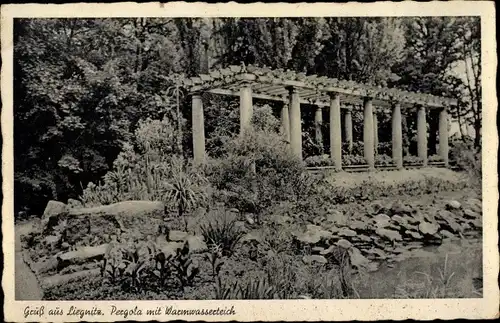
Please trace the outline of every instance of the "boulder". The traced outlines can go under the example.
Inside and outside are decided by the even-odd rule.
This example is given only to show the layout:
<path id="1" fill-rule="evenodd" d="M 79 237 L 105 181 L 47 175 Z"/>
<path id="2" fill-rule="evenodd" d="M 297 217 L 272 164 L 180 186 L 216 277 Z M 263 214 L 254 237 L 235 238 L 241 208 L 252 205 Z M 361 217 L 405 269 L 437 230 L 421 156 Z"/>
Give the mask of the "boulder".
<path id="1" fill-rule="evenodd" d="M 367 222 L 356 220 L 354 220 L 349 224 L 349 228 L 356 231 L 367 231 L 369 226 Z"/>
<path id="2" fill-rule="evenodd" d="M 56 201 L 50 200 L 52 201 L 49 201 L 44 211 L 42 218 L 44 220 L 49 218 L 53 216 L 57 216 L 68 211 L 68 206 L 62 202 Z"/>
<path id="3" fill-rule="evenodd" d="M 329 210 L 326 216 L 326 221 L 329 222 L 330 222 L 338 226 L 343 226 L 347 225 L 348 221 L 348 217 L 343 213 L 341 211 L 335 210 Z"/>
<path id="4" fill-rule="evenodd" d="M 312 264 L 314 263 L 325 264 L 328 262 L 326 258 L 324 256 L 318 255 L 305 255 L 304 257 L 303 255 L 302 261 L 306 264 Z"/>
<path id="5" fill-rule="evenodd" d="M 446 208 L 450 210 L 454 210 L 459 209 L 461 208 L 461 204 L 457 201 L 455 200 L 451 200 L 446 203 Z"/>
<path id="6" fill-rule="evenodd" d="M 314 244 L 318 243 L 321 239 L 321 234 L 317 231 L 305 231 L 307 232 L 300 233 L 294 232 L 296 233 L 292 233 L 296 240 L 304 244 Z"/>
<path id="7" fill-rule="evenodd" d="M 173 256 L 175 256 L 177 252 L 177 250 L 183 248 L 184 243 L 182 242 L 166 242 L 168 243 L 163 243 L 159 245 L 158 246 L 159 251 L 163 252 L 164 253 L 166 257 Z"/>
<path id="8" fill-rule="evenodd" d="M 249 225 L 253 225 L 255 222 L 253 215 L 254 214 L 246 213 L 245 216 L 245 220 Z"/>
<path id="9" fill-rule="evenodd" d="M 64 285 L 76 280 L 80 280 L 83 278 L 89 279 L 96 276 L 100 275 L 100 270 L 98 267 L 97 269 L 87 270 L 64 275 L 55 275 L 44 278 L 41 282 L 42 288 L 47 288 Z"/>
<path id="10" fill-rule="evenodd" d="M 98 259 L 104 256 L 107 250 L 108 244 L 103 244 L 98 246 L 93 246 L 81 247 L 76 250 L 61 254 L 59 257 L 62 261 L 68 261 L 68 264 L 87 261 L 91 259 Z"/>
<path id="11" fill-rule="evenodd" d="M 436 234 L 439 229 L 439 226 L 436 224 L 428 222 L 423 222 L 419 224 L 419 231 L 424 234 L 428 235 L 432 235 Z"/>
<path id="12" fill-rule="evenodd" d="M 402 236 L 397 231 L 381 228 L 377 228 L 376 230 L 376 234 L 383 238 L 384 238 L 391 241 L 398 241 L 402 240 Z"/>
<path id="13" fill-rule="evenodd" d="M 398 214 L 403 215 L 405 214 L 410 215 L 412 212 L 412 208 L 404 204 L 400 201 L 395 201 L 391 207 L 391 210 L 392 214 Z"/>
<path id="14" fill-rule="evenodd" d="M 74 209 L 69 211 L 69 215 L 107 215 L 128 217 L 132 217 L 150 215 L 156 215 L 164 217 L 164 205 L 162 202 L 150 201 L 136 201 L 126 201 L 115 203 L 110 205 L 100 206 L 88 208 Z"/>
<path id="15" fill-rule="evenodd" d="M 380 215 L 376 215 L 373 219 L 374 222 L 376 227 L 379 228 L 384 228 L 390 225 L 390 221 L 391 219 L 388 215 L 384 214 L 378 214 Z"/>
<path id="16" fill-rule="evenodd" d="M 465 209 L 463 214 L 465 218 L 472 219 L 476 219 L 481 217 L 480 213 L 472 211 L 471 209 Z"/>
<path id="17" fill-rule="evenodd" d="M 439 231 L 439 233 L 443 238 L 454 239 L 455 237 L 452 233 L 446 230 L 443 230 Z"/>
<path id="18" fill-rule="evenodd" d="M 354 247 L 348 250 L 352 266 L 359 268 L 366 268 L 370 262 L 365 256 L 363 256 L 360 250 Z"/>
<path id="19" fill-rule="evenodd" d="M 383 206 L 380 202 L 376 201 L 371 204 L 368 210 L 371 215 L 375 215 L 379 214 L 384 211 L 384 207 Z"/>
<path id="20" fill-rule="evenodd" d="M 172 241 L 176 242 L 181 241 L 185 241 L 189 234 L 187 232 L 175 230 L 171 230 L 169 233 L 169 240 Z"/>
<path id="21" fill-rule="evenodd" d="M 349 237 L 353 237 L 357 235 L 358 234 L 354 231 L 348 228 L 344 228 L 346 227 L 342 228 L 341 228 L 338 233 L 339 236 Z"/>
<path id="22" fill-rule="evenodd" d="M 345 249 L 349 249 L 353 246 L 352 243 L 344 239 L 339 239 L 341 240 L 337 241 L 336 245 L 341 247 Z"/>

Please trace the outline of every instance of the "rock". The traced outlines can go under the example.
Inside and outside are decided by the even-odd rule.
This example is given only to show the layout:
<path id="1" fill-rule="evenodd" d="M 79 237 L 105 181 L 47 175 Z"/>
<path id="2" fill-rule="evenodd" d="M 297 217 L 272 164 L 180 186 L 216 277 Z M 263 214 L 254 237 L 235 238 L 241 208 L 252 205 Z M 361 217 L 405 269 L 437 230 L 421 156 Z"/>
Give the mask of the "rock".
<path id="1" fill-rule="evenodd" d="M 469 198 L 467 201 L 467 205 L 469 206 L 471 210 L 475 212 L 480 213 L 482 212 L 482 204 L 481 200 L 474 198 Z"/>
<path id="2" fill-rule="evenodd" d="M 468 223 L 472 224 L 475 228 L 480 229 L 483 227 L 482 222 L 482 220 L 480 219 L 476 219 L 471 221 Z"/>
<path id="3" fill-rule="evenodd" d="M 163 243 L 158 246 L 158 249 L 162 251 L 165 255 L 166 257 L 171 256 L 175 256 L 177 251 L 177 249 L 182 248 L 184 244 L 183 242 L 170 242 L 166 243 Z"/>
<path id="4" fill-rule="evenodd" d="M 446 230 L 443 230 L 439 231 L 439 234 L 444 238 L 454 239 L 455 237 L 452 233 Z"/>
<path id="5" fill-rule="evenodd" d="M 373 219 L 374 222 L 376 227 L 379 228 L 384 228 L 390 225 L 390 221 L 391 219 L 388 215 L 384 214 L 378 214 L 380 215 L 376 215 Z"/>
<path id="6" fill-rule="evenodd" d="M 57 216 L 68 211 L 68 206 L 61 202 L 52 200 L 48 202 L 43 214 L 42 218 L 43 220 L 53 216 Z"/>
<path id="7" fill-rule="evenodd" d="M 191 252 L 196 253 L 201 253 L 207 250 L 208 250 L 207 244 L 205 242 L 202 236 L 195 236 L 191 235 L 187 237 L 186 241 L 188 242 L 189 246 Z"/>
<path id="8" fill-rule="evenodd" d="M 383 205 L 379 202 L 377 201 L 372 203 L 369 208 L 369 213 L 373 215 L 377 215 L 378 214 L 382 211 L 384 210 L 384 209 Z"/>
<path id="9" fill-rule="evenodd" d="M 423 222 L 419 224 L 419 229 L 421 233 L 425 234 L 432 235 L 436 234 L 439 229 L 439 225 L 428 222 Z"/>
<path id="10" fill-rule="evenodd" d="M 371 242 L 372 240 L 372 238 L 368 236 L 361 234 L 362 235 L 358 235 L 358 237 L 361 241 L 366 242 Z"/>
<path id="11" fill-rule="evenodd" d="M 103 257 L 107 250 L 108 244 L 104 244 L 97 246 L 93 246 L 81 247 L 74 251 L 71 251 L 60 255 L 61 260 L 65 261 L 66 259 L 70 264 L 79 261 L 86 261 L 91 259 L 95 259 Z"/>
<path id="12" fill-rule="evenodd" d="M 67 206 L 72 209 L 75 208 L 83 208 L 83 204 L 79 200 L 73 199 L 69 198 L 71 199 L 68 199 Z"/>
<path id="13" fill-rule="evenodd" d="M 228 210 L 229 213 L 238 214 L 240 214 L 240 211 L 236 208 L 232 208 Z"/>
<path id="14" fill-rule="evenodd" d="M 461 208 L 461 204 L 457 201 L 455 200 L 451 200 L 446 203 L 446 205 L 447 209 L 452 210 L 456 209 L 460 209 Z"/>
<path id="15" fill-rule="evenodd" d="M 380 259 L 385 259 L 387 258 L 387 254 L 381 249 L 372 247 L 372 248 L 366 251 L 366 253 L 372 254 L 377 256 Z"/>
<path id="16" fill-rule="evenodd" d="M 43 239 L 43 243 L 47 245 L 52 247 L 54 246 L 60 241 L 61 237 L 60 235 L 57 236 L 53 235 L 49 235 L 51 236 L 47 236 Z"/>
<path id="17" fill-rule="evenodd" d="M 251 242 L 253 241 L 261 243 L 261 237 L 258 231 L 251 231 L 246 234 L 241 238 L 241 242 Z"/>
<path id="18" fill-rule="evenodd" d="M 348 249 L 352 247 L 352 243 L 351 243 L 348 241 L 344 239 L 339 239 L 341 240 L 337 241 L 336 245 L 341 247 L 345 249 Z"/>
<path id="19" fill-rule="evenodd" d="M 164 205 L 162 202 L 146 201 L 123 201 L 125 202 L 120 202 L 109 205 L 88 208 L 74 209 L 70 210 L 69 213 L 71 215 L 102 215 L 115 216 L 134 217 L 139 216 L 143 217 L 147 215 L 164 215 Z"/>
<path id="20" fill-rule="evenodd" d="M 70 248 L 70 244 L 66 242 L 64 242 L 61 244 L 61 248 L 62 250 L 66 250 Z"/>
<path id="21" fill-rule="evenodd" d="M 481 215 L 479 213 L 475 212 L 470 209 L 465 209 L 464 212 L 464 217 L 470 219 L 476 219 L 481 217 Z"/>
<path id="22" fill-rule="evenodd" d="M 330 222 L 338 226 L 343 226 L 347 225 L 348 221 L 348 219 L 346 215 L 341 212 L 337 210 L 329 210 L 327 215 L 326 216 L 326 221 Z"/>
<path id="23" fill-rule="evenodd" d="M 323 256 L 319 255 L 306 255 L 304 256 L 303 256 L 302 260 L 305 264 L 309 264 L 316 263 L 325 264 L 327 263 L 327 259 Z"/>
<path id="24" fill-rule="evenodd" d="M 402 240 L 402 236 L 396 231 L 386 229 L 382 228 L 377 228 L 376 230 L 376 234 L 382 237 L 391 241 L 397 241 Z"/>
<path id="25" fill-rule="evenodd" d="M 395 201 L 391 207 L 391 210 L 393 214 L 398 214 L 402 215 L 405 214 L 410 215 L 412 212 L 412 208 L 404 204 L 400 201 Z"/>
<path id="26" fill-rule="evenodd" d="M 249 225 L 253 225 L 255 222 L 252 214 L 248 213 L 246 213 L 245 216 L 245 220 Z"/>
<path id="27" fill-rule="evenodd" d="M 447 219 L 445 224 L 443 224 L 444 227 L 449 229 L 454 232 L 458 233 L 463 231 L 462 227 L 454 220 L 452 219 Z"/>
<path id="28" fill-rule="evenodd" d="M 369 226 L 367 222 L 356 220 L 354 220 L 349 224 L 349 228 L 356 231 L 367 231 Z"/>
<path id="29" fill-rule="evenodd" d="M 354 247 L 348 250 L 352 266 L 359 268 L 365 267 L 371 262 L 364 256 L 363 256 L 359 249 L 358 249 Z"/>
<path id="30" fill-rule="evenodd" d="M 70 274 L 62 275 L 55 275 L 46 277 L 41 281 L 41 285 L 45 288 L 51 288 L 57 286 L 65 285 L 71 282 L 76 280 L 80 280 L 83 278 L 93 279 L 93 277 L 97 277 L 100 273 L 100 268 L 94 269 L 75 272 Z"/>
<path id="31" fill-rule="evenodd" d="M 321 239 L 321 236 L 318 231 L 307 231 L 303 233 L 292 233 L 293 236 L 300 242 L 304 244 L 314 244 L 318 243 Z"/>
<path id="32" fill-rule="evenodd" d="M 322 254 L 322 251 L 323 253 L 325 249 L 322 247 L 315 246 L 317 247 L 313 247 L 311 250 L 312 253 L 315 254 Z"/>
<path id="33" fill-rule="evenodd" d="M 173 230 L 169 232 L 169 240 L 172 241 L 178 242 L 179 241 L 185 241 L 187 238 L 189 234 L 186 232 L 175 230 Z"/>
<path id="34" fill-rule="evenodd" d="M 391 220 L 401 226 L 407 228 L 405 227 L 409 224 L 407 219 L 400 216 L 401 215 L 396 214 L 392 216 Z"/>
<path id="35" fill-rule="evenodd" d="M 449 219 L 453 219 L 455 218 L 455 214 L 447 210 L 442 210 L 438 212 L 438 218 L 440 218 L 446 221 Z"/>
<path id="36" fill-rule="evenodd" d="M 341 228 L 338 233 L 339 236 L 349 237 L 353 237 L 357 235 L 356 232 L 348 228 L 344 228 L 346 227 L 342 228 Z"/>

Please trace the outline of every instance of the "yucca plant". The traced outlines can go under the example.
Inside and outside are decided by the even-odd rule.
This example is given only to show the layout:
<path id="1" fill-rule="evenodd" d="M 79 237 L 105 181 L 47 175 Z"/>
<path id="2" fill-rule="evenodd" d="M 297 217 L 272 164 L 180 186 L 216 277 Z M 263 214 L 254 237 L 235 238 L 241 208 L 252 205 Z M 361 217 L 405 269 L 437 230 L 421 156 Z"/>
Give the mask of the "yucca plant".
<path id="1" fill-rule="evenodd" d="M 236 226 L 236 218 L 229 218 L 226 214 L 221 218 L 214 218 L 207 223 L 200 226 L 201 232 L 207 244 L 212 248 L 216 246 L 220 247 L 222 250 L 222 255 L 228 257 L 232 255 L 238 242 L 240 241 L 243 236 L 243 232 Z"/>
<path id="2" fill-rule="evenodd" d="M 166 184 L 166 187 L 163 189 L 165 201 L 173 202 L 177 207 L 179 217 L 184 217 L 185 226 L 185 230 L 188 231 L 188 220 L 185 214 L 188 209 L 200 204 L 206 200 L 206 195 L 200 184 L 201 184 L 207 181 L 202 175 L 184 171 L 181 166 L 176 166 L 174 170 L 172 182 Z"/>

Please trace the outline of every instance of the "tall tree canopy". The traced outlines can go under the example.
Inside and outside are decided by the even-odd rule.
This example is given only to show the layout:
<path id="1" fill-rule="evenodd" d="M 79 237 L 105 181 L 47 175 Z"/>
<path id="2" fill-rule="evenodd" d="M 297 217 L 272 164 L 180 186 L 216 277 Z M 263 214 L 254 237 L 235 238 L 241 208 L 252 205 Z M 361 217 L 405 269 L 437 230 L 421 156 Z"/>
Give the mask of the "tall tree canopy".
<path id="1" fill-rule="evenodd" d="M 447 94 L 460 98 L 460 105 L 451 113 L 460 123 L 473 125 L 477 133 L 476 145 L 480 144 L 481 109 L 480 29 L 478 19 L 445 17 L 416 18 L 272 18 L 244 19 L 230 18 L 216 19 L 200 18 L 22 19 L 14 20 L 14 85 L 15 195 L 17 209 L 28 204 L 38 213 L 48 199 L 77 197 L 89 181 L 96 181 L 104 175 L 125 143 L 130 139 L 139 120 L 144 118 L 167 119 L 177 126 L 178 145 L 185 154 L 190 154 L 189 119 L 189 105 L 171 77 L 173 72 L 191 76 L 207 70 L 209 66 L 251 64 L 382 85 L 393 86 L 440 95 Z M 208 132 L 208 146 L 214 146 L 237 129 L 237 114 L 232 100 L 210 97 L 206 109 L 206 125 Z M 219 123 L 232 130 L 222 136 Z M 456 73 L 461 67 L 466 73 Z"/>

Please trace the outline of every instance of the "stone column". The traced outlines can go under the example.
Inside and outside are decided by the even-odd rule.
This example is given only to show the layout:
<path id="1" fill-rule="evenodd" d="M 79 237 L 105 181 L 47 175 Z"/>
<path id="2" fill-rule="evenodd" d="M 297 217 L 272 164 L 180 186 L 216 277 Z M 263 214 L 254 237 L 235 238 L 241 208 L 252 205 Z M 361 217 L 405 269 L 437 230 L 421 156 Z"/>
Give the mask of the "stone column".
<path id="1" fill-rule="evenodd" d="M 448 156 L 449 152 L 448 141 L 449 137 L 448 130 L 448 114 L 446 108 L 445 108 L 440 111 L 439 118 L 439 153 L 445 163 L 446 166 L 448 166 Z"/>
<path id="2" fill-rule="evenodd" d="M 363 130 L 364 152 L 364 156 L 367 163 L 370 169 L 375 169 L 374 146 L 374 141 L 373 134 L 374 136 L 373 123 L 373 112 L 372 99 L 368 97 L 364 99 L 364 126 Z"/>
<path id="3" fill-rule="evenodd" d="M 252 97 L 252 89 L 248 84 L 244 84 L 240 91 L 240 134 L 243 134 L 246 128 L 250 126 L 253 112 Z"/>
<path id="4" fill-rule="evenodd" d="M 424 106 L 420 106 L 418 109 L 417 120 L 417 127 L 418 157 L 423 160 L 423 165 L 427 167 L 427 132 L 426 115 L 426 111 Z"/>
<path id="5" fill-rule="evenodd" d="M 334 163 L 335 170 L 342 170 L 342 149 L 341 126 L 340 103 L 340 98 L 339 94 L 331 94 L 330 101 L 330 155 Z"/>
<path id="6" fill-rule="evenodd" d="M 322 108 L 318 106 L 317 105 L 315 112 L 315 139 L 318 145 L 323 145 L 323 141 L 322 128 L 323 121 Z M 323 150 L 323 148 L 320 149 Z"/>
<path id="7" fill-rule="evenodd" d="M 394 163 L 398 169 L 403 169 L 403 156 L 402 127 L 402 123 L 401 108 L 399 103 L 394 103 L 392 109 L 392 156 Z"/>
<path id="8" fill-rule="evenodd" d="M 288 102 L 283 102 L 283 105 L 281 109 L 281 130 L 284 136 L 285 136 L 285 140 L 289 143 L 290 143 L 290 126 L 289 111 Z"/>
<path id="9" fill-rule="evenodd" d="M 345 112 L 345 118 L 344 123 L 345 131 L 346 141 L 348 145 L 348 149 L 349 153 L 351 153 L 353 148 L 353 137 L 352 118 L 352 113 L 351 108 L 347 108 Z"/>
<path id="10" fill-rule="evenodd" d="M 374 108 L 373 117 L 373 123 L 374 137 L 373 135 L 374 141 L 374 154 L 377 155 L 378 155 L 378 148 L 379 144 L 378 135 L 378 120 L 377 113 Z"/>
<path id="11" fill-rule="evenodd" d="M 290 99 L 289 111 L 290 125 L 290 142 L 293 153 L 302 160 L 302 141 L 301 116 L 300 97 L 297 89 L 291 88 L 289 97 Z"/>
<path id="12" fill-rule="evenodd" d="M 193 141 L 194 163 L 203 163 L 205 159 L 205 142 L 204 119 L 203 106 L 202 99 L 200 94 L 194 94 L 192 97 L 192 121 Z"/>

